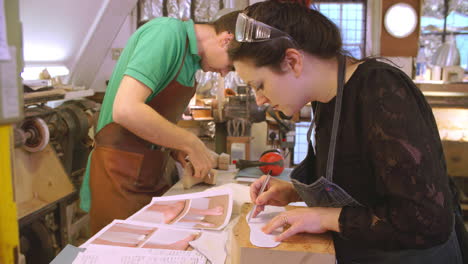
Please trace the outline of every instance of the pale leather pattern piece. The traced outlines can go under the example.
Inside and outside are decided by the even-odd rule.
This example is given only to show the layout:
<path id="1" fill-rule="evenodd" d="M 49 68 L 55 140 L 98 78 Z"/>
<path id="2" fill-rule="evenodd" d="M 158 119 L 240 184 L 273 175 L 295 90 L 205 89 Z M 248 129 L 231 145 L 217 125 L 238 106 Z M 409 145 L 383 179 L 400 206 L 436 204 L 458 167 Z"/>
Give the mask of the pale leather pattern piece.
<path id="1" fill-rule="evenodd" d="M 248 222 L 248 218 L 251 212 L 246 216 L 246 220 L 249 226 L 250 230 L 250 242 L 254 245 L 258 247 L 272 248 L 277 246 L 281 243 L 275 241 L 275 237 L 282 233 L 283 229 L 282 227 L 275 230 L 270 234 L 266 234 L 260 229 L 264 226 L 272 219 L 277 215 L 285 211 L 285 207 L 270 206 L 266 206 L 264 211 L 255 217 L 250 219 L 250 222 Z"/>

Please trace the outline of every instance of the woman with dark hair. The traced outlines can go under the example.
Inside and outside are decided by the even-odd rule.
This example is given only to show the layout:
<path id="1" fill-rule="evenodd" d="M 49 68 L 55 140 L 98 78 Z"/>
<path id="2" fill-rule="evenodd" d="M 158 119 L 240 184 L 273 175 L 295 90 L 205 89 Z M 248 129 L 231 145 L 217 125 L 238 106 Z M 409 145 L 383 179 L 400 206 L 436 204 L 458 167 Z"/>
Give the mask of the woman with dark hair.
<path id="1" fill-rule="evenodd" d="M 254 218 L 267 205 L 286 205 L 291 202 L 303 200 L 309 207 L 281 213 L 264 227 L 264 232 L 269 233 L 278 227 L 291 225 L 276 239 L 280 241 L 300 232 L 317 233 L 332 231 L 338 263 L 462 263 L 460 248 L 454 231 L 456 206 L 449 185 L 441 142 L 432 112 L 423 95 L 406 74 L 391 65 L 372 59 L 358 60 L 344 53 L 339 30 L 332 22 L 319 12 L 301 4 L 266 0 L 248 7 L 238 17 L 235 32 L 237 42 L 232 43 L 228 52 L 240 77 L 255 91 L 257 104 L 269 104 L 287 115 L 294 114 L 310 101 L 313 106 L 313 120 L 308 134 L 309 146 L 307 157 L 291 174 L 292 183 L 271 179 L 264 192 L 259 195 L 259 190 L 266 177 L 262 177 L 251 185 L 251 199 L 259 208 L 253 213 Z"/>

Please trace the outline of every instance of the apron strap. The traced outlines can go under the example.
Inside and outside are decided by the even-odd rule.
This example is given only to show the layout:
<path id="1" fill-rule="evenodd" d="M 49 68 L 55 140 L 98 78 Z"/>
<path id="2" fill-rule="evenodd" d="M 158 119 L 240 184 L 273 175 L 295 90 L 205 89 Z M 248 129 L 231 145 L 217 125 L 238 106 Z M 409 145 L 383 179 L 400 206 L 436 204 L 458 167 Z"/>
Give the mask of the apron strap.
<path id="1" fill-rule="evenodd" d="M 186 56 L 189 46 L 189 40 L 187 35 L 186 41 L 186 45 L 184 53 L 182 62 L 173 80 L 177 80 L 178 77 L 183 67 L 185 60 Z"/>
<path id="2" fill-rule="evenodd" d="M 333 174 L 335 154 L 336 146 L 337 136 L 340 120 L 342 101 L 343 97 L 344 85 L 344 79 L 346 71 L 346 59 L 344 55 L 340 55 L 338 58 L 338 80 L 337 93 L 335 105 L 333 124 L 330 141 L 328 156 L 327 162 L 326 177 L 329 181 L 333 182 Z"/>

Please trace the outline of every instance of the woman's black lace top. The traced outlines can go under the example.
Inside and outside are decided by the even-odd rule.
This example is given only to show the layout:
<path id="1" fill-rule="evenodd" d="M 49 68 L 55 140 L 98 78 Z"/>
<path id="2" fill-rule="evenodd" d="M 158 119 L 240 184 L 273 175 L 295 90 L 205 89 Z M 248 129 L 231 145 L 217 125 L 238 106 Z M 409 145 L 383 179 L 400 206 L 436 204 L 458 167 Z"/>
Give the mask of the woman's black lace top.
<path id="1" fill-rule="evenodd" d="M 442 243 L 447 240 L 452 230 L 453 214 L 443 151 L 435 120 L 430 107 L 420 91 L 406 74 L 389 64 L 373 60 L 368 60 L 360 65 L 345 85 L 341 118 L 338 135 L 333 182 L 339 185 L 365 207 L 344 207 L 339 219 L 341 238 L 353 245 L 386 250 L 428 248 Z M 326 165 L 335 103 L 334 99 L 328 103 L 319 105 L 320 109 L 317 124 L 317 155 L 310 160 L 315 175 L 307 180 L 310 183 L 320 176 L 325 176 Z"/>

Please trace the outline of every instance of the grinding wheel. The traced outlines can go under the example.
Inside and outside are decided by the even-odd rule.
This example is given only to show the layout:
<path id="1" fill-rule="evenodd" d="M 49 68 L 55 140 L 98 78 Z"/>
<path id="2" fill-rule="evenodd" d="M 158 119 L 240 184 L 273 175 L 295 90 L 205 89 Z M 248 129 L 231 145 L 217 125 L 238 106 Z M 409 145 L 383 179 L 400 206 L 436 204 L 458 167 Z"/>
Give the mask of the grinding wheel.
<path id="1" fill-rule="evenodd" d="M 31 118 L 25 120 L 20 126 L 26 135 L 26 139 L 24 143 L 23 148 L 29 152 L 38 152 L 42 150 L 46 147 L 49 142 L 50 136 L 49 129 L 46 123 L 40 118 Z"/>

